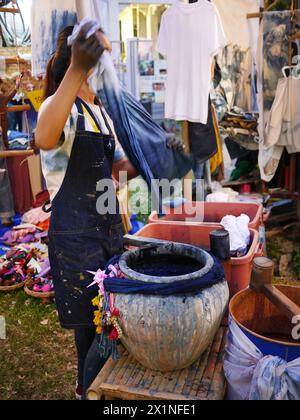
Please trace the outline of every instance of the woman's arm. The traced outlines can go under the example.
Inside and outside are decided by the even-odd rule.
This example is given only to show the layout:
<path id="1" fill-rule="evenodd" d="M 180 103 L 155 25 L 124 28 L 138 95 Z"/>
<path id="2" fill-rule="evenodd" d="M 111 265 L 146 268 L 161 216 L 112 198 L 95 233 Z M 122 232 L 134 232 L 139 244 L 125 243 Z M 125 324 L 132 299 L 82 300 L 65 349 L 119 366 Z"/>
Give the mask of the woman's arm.
<path id="1" fill-rule="evenodd" d="M 82 31 L 72 48 L 72 58 L 70 66 L 63 80 L 58 89 L 45 106 L 39 117 L 35 135 L 36 143 L 37 147 L 46 150 L 50 150 L 56 147 L 58 143 L 75 101 L 81 86 L 85 80 L 90 69 L 95 66 L 103 52 L 103 48 L 96 36 L 93 36 L 86 40 L 84 31 Z"/>
<path id="2" fill-rule="evenodd" d="M 119 173 L 122 172 L 126 172 L 127 174 L 127 179 L 128 181 L 135 178 L 139 175 L 137 171 L 130 161 L 124 158 L 114 163 L 113 168 L 113 176 L 118 182 L 120 181 L 119 177 Z"/>

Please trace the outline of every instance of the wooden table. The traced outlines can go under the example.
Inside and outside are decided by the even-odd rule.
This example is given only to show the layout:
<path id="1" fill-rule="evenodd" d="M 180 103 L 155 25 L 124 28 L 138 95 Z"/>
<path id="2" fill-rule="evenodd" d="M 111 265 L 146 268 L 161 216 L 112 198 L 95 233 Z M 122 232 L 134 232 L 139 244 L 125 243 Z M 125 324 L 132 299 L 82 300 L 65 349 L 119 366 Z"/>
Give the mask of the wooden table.
<path id="1" fill-rule="evenodd" d="M 226 383 L 223 371 L 223 352 L 226 340 L 226 328 L 221 326 L 212 344 L 199 360 L 189 368 L 178 371 L 167 373 L 163 373 L 149 370 L 143 367 L 131 356 L 127 352 L 123 347 L 120 347 L 121 357 L 119 361 L 114 361 L 111 357 L 107 362 L 102 370 L 88 391 L 87 396 L 88 400 L 99 400 L 103 399 L 108 400 L 224 400 L 226 392 Z"/>

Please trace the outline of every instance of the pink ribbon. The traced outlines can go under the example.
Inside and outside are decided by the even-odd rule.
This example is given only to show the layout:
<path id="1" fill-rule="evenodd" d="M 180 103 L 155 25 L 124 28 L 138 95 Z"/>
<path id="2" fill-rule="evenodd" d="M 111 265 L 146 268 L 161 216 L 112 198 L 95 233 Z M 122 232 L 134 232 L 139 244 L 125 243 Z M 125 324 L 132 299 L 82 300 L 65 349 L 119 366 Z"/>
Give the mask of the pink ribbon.
<path id="1" fill-rule="evenodd" d="M 99 288 L 102 295 L 106 294 L 105 293 L 104 281 L 108 276 L 105 272 L 100 269 L 96 272 L 93 272 L 89 271 L 87 272 L 94 275 L 94 281 L 87 287 L 89 288 L 97 284 Z"/>

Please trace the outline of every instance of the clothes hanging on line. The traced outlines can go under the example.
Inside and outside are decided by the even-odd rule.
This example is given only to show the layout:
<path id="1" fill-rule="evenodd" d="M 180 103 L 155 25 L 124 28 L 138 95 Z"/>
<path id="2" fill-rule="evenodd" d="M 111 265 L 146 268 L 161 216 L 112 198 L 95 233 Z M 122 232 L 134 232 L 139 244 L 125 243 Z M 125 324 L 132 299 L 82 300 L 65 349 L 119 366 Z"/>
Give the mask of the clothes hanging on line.
<path id="1" fill-rule="evenodd" d="M 75 25 L 77 21 L 76 7 L 75 0 L 66 0 L 62 1 L 58 0 L 32 0 L 31 15 L 32 45 L 32 71 L 33 75 L 45 74 L 47 64 L 52 54 L 54 54 L 56 49 L 59 34 L 65 27 Z"/>
<path id="2" fill-rule="evenodd" d="M 196 123 L 188 122 L 189 130 L 189 139 L 191 152 L 195 160 L 198 164 L 205 162 L 217 153 L 217 138 L 214 125 L 212 107 L 211 102 L 209 99 L 208 112 L 208 119 L 207 124 Z"/>
<path id="3" fill-rule="evenodd" d="M 106 1 L 102 0 L 42 0 L 32 0 L 31 15 L 32 41 L 32 71 L 34 75 L 44 74 L 46 70 L 46 66 L 52 54 L 55 52 L 59 33 L 66 27 L 75 25 L 80 20 L 87 17 L 91 19 L 95 19 L 102 24 L 104 13 L 107 7 Z M 106 22 L 103 22 L 103 27 L 105 27 Z"/>
<path id="4" fill-rule="evenodd" d="M 285 146 L 289 154 L 300 152 L 300 77 L 290 76 L 287 78 L 280 79 L 278 84 L 275 99 L 270 114 L 270 118 L 266 129 L 265 144 L 266 147 L 276 145 L 281 146 Z"/>
<path id="5" fill-rule="evenodd" d="M 165 118 L 189 122 L 207 124 L 208 116 L 208 99 L 210 88 L 212 59 L 226 44 L 224 32 L 219 14 L 216 8 L 212 3 L 205 1 L 199 1 L 195 3 L 186 4 L 181 2 L 176 2 L 163 14 L 157 44 L 157 51 L 167 58 L 167 72 Z"/>
<path id="6" fill-rule="evenodd" d="M 221 69 L 222 77 L 220 85 L 225 95 L 228 105 L 228 111 L 231 111 L 236 106 L 246 111 L 252 111 L 252 53 L 250 48 L 243 50 L 236 44 L 226 46 L 218 56 L 218 63 Z"/>

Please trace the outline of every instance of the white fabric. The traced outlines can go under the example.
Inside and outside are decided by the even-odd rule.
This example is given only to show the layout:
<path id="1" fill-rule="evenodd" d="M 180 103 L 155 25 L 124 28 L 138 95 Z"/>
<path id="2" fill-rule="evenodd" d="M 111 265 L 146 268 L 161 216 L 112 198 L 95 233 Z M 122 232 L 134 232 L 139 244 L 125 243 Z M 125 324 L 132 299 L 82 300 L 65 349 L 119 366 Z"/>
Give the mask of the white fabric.
<path id="1" fill-rule="evenodd" d="M 80 32 L 87 23 L 92 24 L 91 28 L 90 28 L 86 34 L 86 39 L 87 39 L 96 33 L 101 27 L 100 23 L 96 21 L 92 20 L 88 17 L 86 17 L 79 23 L 75 25 L 74 29 L 71 36 L 68 37 L 68 45 L 71 46 L 75 41 L 80 33 Z"/>
<path id="2" fill-rule="evenodd" d="M 251 41 L 252 35 L 258 38 L 259 23 L 258 19 L 247 20 L 247 13 L 255 13 L 260 11 L 260 0 L 213 0 L 213 2 L 217 8 L 220 14 L 226 37 L 228 44 L 238 45 L 243 49 L 247 49 L 252 46 Z"/>
<path id="3" fill-rule="evenodd" d="M 210 86 L 212 58 L 227 44 L 219 14 L 214 5 L 206 0 L 200 0 L 196 3 L 186 4 L 178 1 L 163 14 L 157 45 L 157 51 L 166 57 L 167 63 L 167 73 L 165 117 L 170 119 L 187 121 L 206 124 L 208 116 L 208 102 Z"/>
<path id="4" fill-rule="evenodd" d="M 230 251 L 235 253 L 236 252 L 245 254 L 248 247 L 250 243 L 250 234 L 249 227 L 250 219 L 248 215 L 242 214 L 241 216 L 237 217 L 229 215 L 224 217 L 221 222 L 221 224 L 224 228 L 224 229 L 228 231 L 230 236 Z"/>
<path id="5" fill-rule="evenodd" d="M 286 146 L 288 153 L 296 153 L 300 152 L 300 83 L 300 78 L 292 77 L 280 79 L 278 83 L 276 95 L 271 111 L 269 120 L 266 131 L 265 142 L 266 147 L 275 145 L 282 146 Z"/>
<path id="6" fill-rule="evenodd" d="M 261 177 L 265 182 L 270 182 L 274 176 L 278 167 L 281 157 L 286 146 L 288 153 L 296 153 L 300 152 L 300 98 L 299 94 L 300 90 L 300 78 L 290 77 L 280 79 L 278 83 L 275 99 L 271 110 L 268 115 L 266 128 L 261 137 L 265 140 L 260 144 L 259 157 L 259 162 Z"/>
<path id="7" fill-rule="evenodd" d="M 228 384 L 228 400 L 300 400 L 300 358 L 294 361 L 289 363 L 278 357 L 270 356 L 264 356 L 261 352 L 248 338 L 231 317 L 227 340 L 227 344 L 225 352 L 224 369 L 225 374 Z"/>

